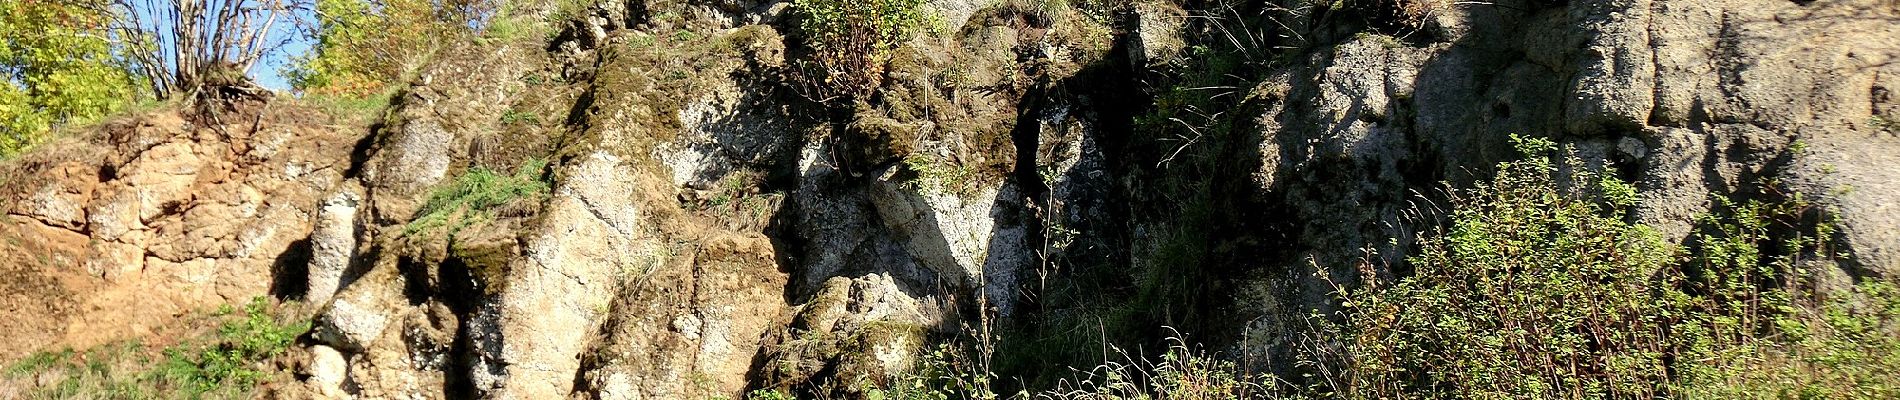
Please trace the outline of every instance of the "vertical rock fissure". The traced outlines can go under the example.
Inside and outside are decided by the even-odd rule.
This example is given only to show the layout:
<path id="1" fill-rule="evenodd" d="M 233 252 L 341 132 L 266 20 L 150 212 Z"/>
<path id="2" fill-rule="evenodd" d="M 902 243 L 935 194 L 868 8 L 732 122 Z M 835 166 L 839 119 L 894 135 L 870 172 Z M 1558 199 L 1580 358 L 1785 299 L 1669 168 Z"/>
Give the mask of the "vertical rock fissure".
<path id="1" fill-rule="evenodd" d="M 462 260 L 455 258 L 444 262 L 442 269 L 443 288 L 440 298 L 458 318 L 454 339 L 449 346 L 447 363 L 444 367 L 444 384 L 443 393 L 446 398 L 456 399 L 475 398 L 479 395 L 473 379 L 474 358 L 479 357 L 472 345 L 470 324 L 482 298 L 485 297 L 485 289 Z"/>
<path id="2" fill-rule="evenodd" d="M 1047 240 L 1044 219 L 1056 210 L 1051 209 L 1049 182 L 1044 181 L 1039 172 L 1042 160 L 1038 157 L 1043 133 L 1043 120 L 1048 93 L 1047 82 L 1039 82 L 1022 97 L 1024 105 L 1020 110 L 1010 135 L 1015 149 L 1015 162 L 1010 175 L 1020 189 L 1021 200 L 1024 207 L 1030 213 L 1028 218 L 1020 218 L 1025 226 L 1024 249 L 1034 249 L 1030 260 L 1038 265 L 1046 264 L 1051 255 L 1046 247 Z M 985 267 L 983 285 L 988 286 L 992 271 L 988 271 L 989 263 L 982 263 Z M 998 197 L 998 207 L 1011 200 Z M 997 299 L 1001 301 L 1016 302 L 1017 299 Z M 987 294 L 990 290 L 986 287 L 979 290 Z M 996 221 L 999 226 L 1008 222 Z M 1016 288 L 1011 288 L 1010 293 L 1017 292 Z"/>

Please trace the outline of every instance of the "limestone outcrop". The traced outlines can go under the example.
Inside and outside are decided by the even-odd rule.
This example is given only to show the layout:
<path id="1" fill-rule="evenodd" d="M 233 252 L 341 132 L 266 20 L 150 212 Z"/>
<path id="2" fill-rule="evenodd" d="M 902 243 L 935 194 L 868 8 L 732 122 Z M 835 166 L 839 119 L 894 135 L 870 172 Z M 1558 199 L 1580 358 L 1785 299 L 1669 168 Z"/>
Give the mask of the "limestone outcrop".
<path id="1" fill-rule="evenodd" d="M 4 307 L 17 326 L 1 336 L 0 358 L 16 358 L 35 348 L 88 347 L 154 332 L 184 314 L 303 287 L 304 279 L 290 277 L 311 258 L 312 217 L 321 211 L 320 201 L 342 185 L 357 135 L 322 122 L 328 119 L 310 109 L 280 109 L 243 121 L 191 120 L 172 112 L 139 115 L 105 123 L 85 137 L 57 143 L 7 164 L 5 219 L 0 235 L 8 238 L 8 254 L 1 264 L 21 287 L 5 291 Z"/>
<path id="2" fill-rule="evenodd" d="M 447 44 L 371 125 L 324 124 L 307 109 L 267 111 L 256 121 L 198 121 L 163 112 L 113 122 L 4 164 L 0 309 L 35 329 L 0 328 L 0 361 L 52 343 L 83 346 L 144 334 L 181 313 L 267 294 L 306 303 L 315 327 L 299 341 L 304 393 L 321 398 L 737 398 L 754 389 L 784 389 L 847 398 L 908 371 L 935 345 L 1008 331 L 1001 346 L 1092 355 L 1108 341 L 1153 339 L 1164 326 L 1268 370 L 1283 365 L 1313 310 L 1329 308 L 1337 285 L 1397 274 L 1417 234 L 1439 222 L 1444 188 L 1466 186 L 1517 156 L 1510 135 L 1552 139 L 1588 167 L 1636 184 L 1642 200 L 1630 216 L 1678 243 L 1691 239 L 1720 198 L 1769 199 L 1800 194 L 1822 206 L 1839 227 L 1815 280 L 1827 288 L 1900 275 L 1900 52 L 1900 10 L 1885 0 L 1786 2 L 1678 0 L 1438 2 L 1401 24 L 1389 3 L 1347 2 L 1329 9 L 1278 1 L 1232 7 L 1145 0 L 1125 8 L 1037 7 L 1031 2 L 925 1 L 938 26 L 892 49 L 874 95 L 845 101 L 818 96 L 804 75 L 808 56 L 788 1 L 599 1 L 542 36 Z M 480 189 L 506 194 L 465 200 Z"/>

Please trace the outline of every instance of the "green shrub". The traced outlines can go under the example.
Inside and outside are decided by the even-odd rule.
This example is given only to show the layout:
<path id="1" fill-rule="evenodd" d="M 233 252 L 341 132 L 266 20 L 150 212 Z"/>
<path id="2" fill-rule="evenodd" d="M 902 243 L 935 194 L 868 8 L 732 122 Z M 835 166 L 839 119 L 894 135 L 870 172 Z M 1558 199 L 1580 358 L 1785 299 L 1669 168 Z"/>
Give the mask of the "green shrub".
<path id="1" fill-rule="evenodd" d="M 1420 235 L 1417 252 L 1386 281 L 1370 276 L 1365 284 L 1337 292 L 1342 308 L 1336 316 L 1313 316 L 1317 330 L 1304 337 L 1297 376 L 1278 377 L 1252 372 L 1220 357 L 1190 351 L 1177 338 L 1157 361 L 1126 356 L 1085 371 L 1037 397 L 1086 399 L 1385 398 L 1838 398 L 1875 399 L 1900 397 L 1900 293 L 1891 282 L 1862 282 L 1849 291 L 1818 297 L 1810 291 L 1803 265 L 1830 257 L 1826 239 L 1834 237 L 1830 219 L 1800 195 L 1779 195 L 1770 181 L 1761 200 L 1719 200 L 1684 247 L 1665 243 L 1658 233 L 1625 217 L 1638 198 L 1634 188 L 1612 177 L 1593 174 L 1573 159 L 1552 159 L 1558 146 L 1546 140 L 1514 139 L 1529 159 L 1501 164 L 1492 180 L 1452 193 L 1448 226 Z"/>
<path id="2" fill-rule="evenodd" d="M 1682 393 L 1685 398 L 1887 399 L 1900 398 L 1900 292 L 1891 283 L 1874 282 L 1858 285 L 1851 294 L 1829 298 L 1816 308 L 1802 308 L 1800 329 L 1792 331 L 1780 341 L 1758 341 L 1735 347 L 1716 355 L 1711 362 L 1696 365 L 1684 382 Z"/>
<path id="3" fill-rule="evenodd" d="M 385 92 L 405 74 L 425 61 L 445 39 L 471 39 L 484 30 L 501 3 L 494 0 L 461 0 L 439 1 L 407 0 L 315 0 L 316 26 L 310 35 L 314 43 L 308 53 L 300 55 L 286 73 L 293 87 L 307 94 L 343 97 L 363 97 Z"/>
<path id="4" fill-rule="evenodd" d="M 803 66 L 804 79 L 813 92 L 813 97 L 823 101 L 864 97 L 881 85 L 885 67 L 890 58 L 890 52 L 929 24 L 931 18 L 923 9 L 926 0 L 795 0 L 792 5 L 799 19 L 798 27 L 805 46 L 812 51 L 811 60 Z"/>
<path id="5" fill-rule="evenodd" d="M 0 0 L 0 160 L 47 139 L 55 126 L 87 122 L 108 114 L 136 100 L 140 92 L 135 77 L 115 61 L 105 30 L 111 16 L 103 12 L 103 3 Z"/>
<path id="6" fill-rule="evenodd" d="M 975 169 L 969 166 L 941 160 L 922 154 L 913 154 L 902 160 L 903 165 L 918 175 L 913 179 L 903 183 L 912 190 L 968 195 L 976 190 L 977 178 Z"/>
<path id="7" fill-rule="evenodd" d="M 258 364 L 282 354 L 294 342 L 295 338 L 310 329 L 309 322 L 280 323 L 269 313 L 267 300 L 260 297 L 243 306 L 242 318 L 224 323 L 217 332 L 217 343 L 194 350 L 180 347 L 164 350 L 165 360 L 154 373 L 179 390 L 192 395 L 215 391 L 230 387 L 251 387 L 271 374 L 258 368 Z M 233 311 L 228 305 L 219 314 L 228 314 Z"/>
<path id="8" fill-rule="evenodd" d="M 1678 289 L 1683 279 L 1670 268 L 1675 252 L 1655 231 L 1619 218 L 1630 198 L 1599 194 L 1628 192 L 1621 182 L 1584 173 L 1573 181 L 1594 183 L 1594 188 L 1559 186 L 1558 167 L 1543 156 L 1553 144 L 1540 140 L 1521 140 L 1520 147 L 1535 157 L 1501 165 L 1495 180 L 1455 194 L 1450 227 L 1441 234 L 1422 236 L 1418 255 L 1409 259 L 1412 274 L 1389 284 L 1373 282 L 1344 294 L 1343 359 L 1349 368 L 1337 376 L 1347 397 L 1508 398 L 1537 397 L 1656 397 L 1670 377 L 1668 360 L 1681 355 L 1682 339 L 1674 335 L 1690 300 Z"/>
<path id="9" fill-rule="evenodd" d="M 759 389 L 747 393 L 745 400 L 796 400 L 796 397 L 778 390 Z"/>
<path id="10" fill-rule="evenodd" d="M 511 125 L 520 123 L 524 123 L 530 125 L 541 125 L 540 117 L 532 112 L 520 110 L 513 108 L 504 111 L 499 121 L 504 125 Z"/>
<path id="11" fill-rule="evenodd" d="M 1702 356 L 1681 366 L 1680 392 L 1687 398 L 1783 398 L 1888 399 L 1900 397 L 1900 294 L 1890 281 L 1871 280 L 1856 284 L 1851 290 L 1818 294 L 1810 291 L 1804 255 L 1826 256 L 1826 238 L 1833 237 L 1831 220 L 1821 219 L 1812 232 L 1776 241 L 1772 234 L 1811 214 L 1814 206 L 1797 194 L 1781 202 L 1716 202 L 1727 217 L 1704 217 L 1703 223 L 1711 232 L 1698 238 L 1694 259 L 1684 268 L 1692 284 L 1688 289 L 1700 300 L 1696 316 L 1701 323 L 1683 329 L 1700 340 L 1694 343 Z"/>
<path id="12" fill-rule="evenodd" d="M 1721 198 L 1682 251 L 1661 241 L 1655 231 L 1622 217 L 1636 200 L 1634 189 L 1612 178 L 1581 172 L 1561 177 L 1558 170 L 1585 171 L 1571 159 L 1562 167 L 1541 156 L 1555 149 L 1547 140 L 1520 140 L 1530 159 L 1502 164 L 1493 181 L 1453 194 L 1453 211 L 1447 231 L 1421 236 L 1418 255 L 1409 259 L 1410 273 L 1390 284 L 1375 281 L 1342 293 L 1343 321 L 1320 334 L 1340 341 L 1309 346 L 1307 361 L 1331 394 L 1349 398 L 1466 397 L 1503 398 L 1645 398 L 1666 397 L 1891 398 L 1900 392 L 1900 302 L 1885 283 L 1866 283 L 1840 298 L 1821 299 L 1806 290 L 1808 259 L 1829 257 L 1823 238 L 1834 237 L 1830 222 L 1799 194 L 1776 199 L 1769 181 L 1771 201 L 1730 202 Z"/>

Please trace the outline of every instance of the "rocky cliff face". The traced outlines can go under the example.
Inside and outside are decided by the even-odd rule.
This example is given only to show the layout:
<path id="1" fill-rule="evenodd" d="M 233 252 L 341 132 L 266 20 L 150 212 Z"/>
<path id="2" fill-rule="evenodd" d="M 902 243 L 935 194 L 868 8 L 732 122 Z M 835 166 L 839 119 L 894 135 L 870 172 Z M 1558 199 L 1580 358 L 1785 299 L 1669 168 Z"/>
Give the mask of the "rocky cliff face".
<path id="1" fill-rule="evenodd" d="M 322 196 L 343 183 L 357 136 L 309 109 L 274 110 L 239 122 L 181 118 L 177 113 L 157 113 L 107 123 L 83 139 L 61 143 L 9 163 L 6 174 L 6 216 L 0 235 L 6 239 L 4 300 L 0 301 L 11 321 L 0 345 L 0 357 L 14 359 L 34 350 L 68 346 L 82 348 L 159 331 L 184 314 L 300 286 L 304 280 L 287 274 L 311 258 L 312 217 L 318 214 Z"/>
<path id="2" fill-rule="evenodd" d="M 1141 340 L 1166 325 L 1262 364 L 1281 363 L 1308 310 L 1327 307 L 1331 284 L 1391 274 L 1416 231 L 1432 223 L 1440 184 L 1463 185 L 1514 154 L 1507 134 L 1552 138 L 1592 167 L 1637 183 L 1643 199 L 1633 218 L 1684 241 L 1717 196 L 1748 198 L 1804 193 L 1839 217 L 1838 262 L 1815 269 L 1828 286 L 1900 274 L 1900 71 L 1900 10 L 1884 1 L 1753 2 L 1710 0 L 1343 4 L 1329 9 L 1294 3 L 1228 7 L 1146 2 L 1108 11 L 947 0 L 928 3 L 942 27 L 895 50 L 876 96 L 849 107 L 823 106 L 786 78 L 801 66 L 796 27 L 783 2 L 604 1 L 542 38 L 450 44 L 368 131 L 336 129 L 285 113 L 249 123 L 189 122 L 161 113 L 108 127 L 9 164 L 5 310 L 47 328 L 9 330 L 0 348 L 9 359 L 48 341 L 79 345 L 138 334 L 185 310 L 266 294 L 306 301 L 314 310 L 307 393 L 325 398 L 705 398 L 771 387 L 854 395 L 857 382 L 885 379 L 910 367 L 933 342 L 1004 333 L 1003 349 L 1056 348 L 1040 355 L 1085 352 L 1104 341 Z M 453 209 L 456 185 L 494 170 L 547 187 L 479 209 Z M 999 368 L 1054 369 L 1059 361 L 1001 360 Z"/>
<path id="3" fill-rule="evenodd" d="M 1891 186 L 1900 138 L 1890 124 L 1897 64 L 1895 9 L 1891 2 L 1615 2 L 1505 3 L 1494 7 L 1453 7 L 1433 15 L 1416 31 L 1396 32 L 1403 37 L 1357 34 L 1293 60 L 1260 82 L 1261 167 L 1252 180 L 1268 204 L 1287 208 L 1293 219 L 1294 255 L 1261 285 L 1287 287 L 1255 299 L 1272 315 L 1307 304 L 1330 287 L 1311 280 L 1295 289 L 1307 262 L 1346 280 L 1356 264 L 1399 264 L 1405 239 L 1413 234 L 1438 182 L 1460 183 L 1485 174 L 1489 165 L 1514 156 L 1507 134 L 1546 136 L 1570 147 L 1575 156 L 1638 186 L 1642 199 L 1632 218 L 1661 230 L 1669 240 L 1684 241 L 1718 198 L 1761 199 L 1798 193 L 1824 202 L 1840 219 L 1839 264 L 1817 269 L 1825 286 L 1842 287 L 1859 279 L 1891 279 L 1896 271 L 1893 209 L 1875 205 L 1896 201 Z M 1252 328 L 1283 332 L 1296 322 L 1283 317 L 1258 319 Z"/>

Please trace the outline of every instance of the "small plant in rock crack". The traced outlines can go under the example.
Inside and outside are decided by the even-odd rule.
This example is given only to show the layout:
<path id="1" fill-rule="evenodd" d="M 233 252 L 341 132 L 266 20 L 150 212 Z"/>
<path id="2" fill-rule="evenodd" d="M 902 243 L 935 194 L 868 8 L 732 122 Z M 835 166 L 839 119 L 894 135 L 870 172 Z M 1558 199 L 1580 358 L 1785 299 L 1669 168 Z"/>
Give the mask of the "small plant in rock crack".
<path id="1" fill-rule="evenodd" d="M 1900 119 L 1894 118 L 1890 118 L 1877 114 L 1870 117 L 1869 121 L 1872 126 L 1884 131 L 1894 133 L 1900 133 Z"/>
<path id="2" fill-rule="evenodd" d="M 499 121 L 505 125 L 512 125 L 520 123 L 537 126 L 541 124 L 541 119 L 537 114 L 527 111 L 510 108 L 504 112 Z"/>
<path id="3" fill-rule="evenodd" d="M 532 158 L 519 167 L 513 175 L 506 175 L 481 167 L 473 167 L 447 185 L 437 188 L 418 211 L 418 216 L 405 227 L 404 234 L 409 235 L 448 226 L 451 235 L 463 228 L 492 217 L 490 210 L 523 199 L 536 199 L 549 192 L 549 184 L 541 179 L 543 171 L 548 165 L 546 160 Z"/>
<path id="4" fill-rule="evenodd" d="M 976 175 L 975 170 L 968 166 L 956 165 L 950 162 L 936 160 L 930 157 L 921 155 L 913 155 L 903 160 L 904 165 L 909 169 L 917 174 L 915 178 L 903 184 L 909 188 L 921 191 L 927 190 L 941 193 L 964 194 L 973 188 Z"/>

